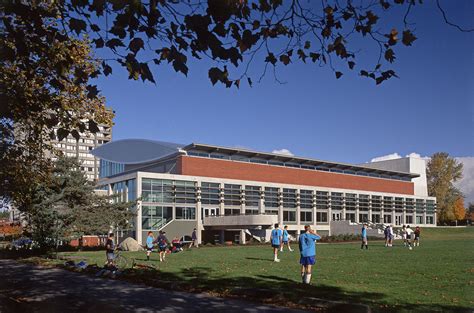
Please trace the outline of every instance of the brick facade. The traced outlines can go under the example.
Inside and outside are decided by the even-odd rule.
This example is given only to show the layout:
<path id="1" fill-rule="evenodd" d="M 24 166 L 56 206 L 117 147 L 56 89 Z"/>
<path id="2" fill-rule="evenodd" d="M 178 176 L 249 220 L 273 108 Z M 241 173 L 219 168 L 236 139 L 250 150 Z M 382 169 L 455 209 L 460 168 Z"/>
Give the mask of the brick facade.
<path id="1" fill-rule="evenodd" d="M 414 195 L 414 183 L 410 182 L 385 179 L 344 174 L 310 170 L 265 165 L 226 160 L 211 159 L 186 156 L 179 156 L 177 162 L 177 173 L 183 175 L 233 179 L 288 184 L 303 185 L 319 187 L 335 188 L 379 192 L 394 193 L 410 195 Z"/>

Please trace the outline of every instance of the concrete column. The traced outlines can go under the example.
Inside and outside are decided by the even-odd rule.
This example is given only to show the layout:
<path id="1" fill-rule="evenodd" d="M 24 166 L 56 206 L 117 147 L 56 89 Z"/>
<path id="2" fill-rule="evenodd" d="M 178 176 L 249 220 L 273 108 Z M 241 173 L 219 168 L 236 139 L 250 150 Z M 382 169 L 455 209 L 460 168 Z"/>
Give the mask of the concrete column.
<path id="1" fill-rule="evenodd" d="M 342 208 L 342 213 L 341 213 L 342 215 L 341 220 L 346 220 L 346 210 L 345 197 L 345 193 L 343 193 Z"/>
<path id="2" fill-rule="evenodd" d="M 416 215 L 417 215 L 416 208 L 413 212 L 413 216 L 412 220 L 413 218 L 413 223 L 416 224 L 417 224 Z"/>
<path id="3" fill-rule="evenodd" d="M 124 199 L 125 197 L 125 202 L 128 202 L 129 200 L 129 193 L 128 184 L 126 180 L 125 182 L 125 195 Z"/>
<path id="4" fill-rule="evenodd" d="M 297 195 L 296 202 L 297 200 L 296 213 L 296 223 L 298 227 L 300 227 L 301 221 L 301 215 L 300 196 L 300 191 L 301 190 L 297 189 Z"/>
<path id="5" fill-rule="evenodd" d="M 403 208 L 402 218 L 403 222 L 402 224 L 407 224 L 406 221 L 406 210 L 407 209 Z M 416 209 L 415 210 L 416 212 Z"/>
<path id="6" fill-rule="evenodd" d="M 369 198 L 368 209 L 368 217 L 369 221 L 371 221 L 372 223 L 376 223 L 375 222 L 372 216 L 373 214 L 372 207 L 370 199 Z"/>
<path id="7" fill-rule="evenodd" d="M 283 203 L 282 201 L 283 197 L 282 192 L 282 188 L 279 188 L 279 196 L 278 201 L 279 199 L 278 219 L 279 225 L 282 226 L 283 224 Z"/>
<path id="8" fill-rule="evenodd" d="M 392 208 L 392 213 L 391 211 L 392 215 L 392 224 L 395 225 L 396 221 L 395 222 L 396 216 L 395 208 L 393 206 Z"/>
<path id="9" fill-rule="evenodd" d="M 328 218 L 329 228 L 328 235 L 330 236 L 332 235 L 331 226 L 331 221 L 333 220 L 332 213 L 332 206 L 330 198 L 330 194 L 328 191 Z"/>
<path id="10" fill-rule="evenodd" d="M 240 230 L 240 244 L 244 244 L 245 246 L 246 242 L 246 235 L 245 230 L 241 229 L 243 230 Z"/>
<path id="11" fill-rule="evenodd" d="M 426 209 L 424 209 L 423 214 L 423 219 L 422 224 L 426 224 L 426 220 L 427 214 L 426 213 Z"/>
<path id="12" fill-rule="evenodd" d="M 217 215 L 224 215 L 225 206 L 224 201 L 224 195 L 225 191 L 223 191 L 224 185 L 225 184 L 220 184 L 220 199 L 219 210 L 219 214 Z"/>
<path id="13" fill-rule="evenodd" d="M 265 213 L 264 196 L 264 187 L 260 187 L 260 193 L 259 208 L 259 212 L 260 214 L 264 214 Z"/>
<path id="14" fill-rule="evenodd" d="M 201 195 L 201 189 L 200 191 L 201 186 L 201 182 L 199 180 L 196 184 L 197 193 L 196 194 L 197 199 L 196 206 L 196 232 L 198 244 L 202 244 L 202 230 L 203 232 L 202 216 Z"/>
<path id="15" fill-rule="evenodd" d="M 108 196 L 112 195 L 112 186 L 111 184 L 107 184 L 107 194 Z M 141 190 L 141 187 L 140 188 Z"/>
<path id="16" fill-rule="evenodd" d="M 241 199 L 241 208 L 240 212 L 241 214 L 245 214 L 246 205 L 245 202 L 245 185 L 242 185 L 241 188 L 241 195 L 240 193 Z"/>

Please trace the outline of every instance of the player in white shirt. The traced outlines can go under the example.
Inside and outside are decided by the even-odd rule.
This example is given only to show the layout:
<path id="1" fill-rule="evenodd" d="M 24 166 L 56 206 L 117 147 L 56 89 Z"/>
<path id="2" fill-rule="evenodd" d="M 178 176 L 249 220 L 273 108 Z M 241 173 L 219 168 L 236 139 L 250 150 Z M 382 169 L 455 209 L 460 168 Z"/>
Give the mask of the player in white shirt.
<path id="1" fill-rule="evenodd" d="M 410 250 L 412 250 L 412 247 L 411 242 L 412 236 L 414 232 L 410 227 L 409 224 L 406 228 L 406 242 Z"/>

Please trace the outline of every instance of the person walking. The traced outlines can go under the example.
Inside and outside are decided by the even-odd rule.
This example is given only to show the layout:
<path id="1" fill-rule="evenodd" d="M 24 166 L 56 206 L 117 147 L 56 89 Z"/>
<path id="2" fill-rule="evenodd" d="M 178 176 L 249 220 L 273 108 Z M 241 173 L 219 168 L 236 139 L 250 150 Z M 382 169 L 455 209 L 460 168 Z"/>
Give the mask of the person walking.
<path id="1" fill-rule="evenodd" d="M 393 245 L 394 235 L 394 231 L 392 225 L 387 226 L 389 227 L 389 247 L 392 247 Z"/>
<path id="2" fill-rule="evenodd" d="M 282 239 L 282 242 L 280 250 L 282 252 L 285 245 L 287 245 L 289 251 L 291 252 L 293 251 L 290 246 L 289 239 L 289 235 L 288 230 L 287 232 L 288 227 L 286 224 L 284 227 Z"/>
<path id="3" fill-rule="evenodd" d="M 306 284 L 310 284 L 312 273 L 312 268 L 316 261 L 316 248 L 315 241 L 321 238 L 316 232 L 312 230 L 310 225 L 305 225 L 305 232 L 299 236 L 300 263 L 301 267 L 301 273 L 302 283 Z"/>
<path id="4" fill-rule="evenodd" d="M 404 244 L 404 246 L 407 246 L 407 232 L 406 225 L 403 225 L 401 232 L 402 232 L 402 237 Z"/>
<path id="5" fill-rule="evenodd" d="M 414 233 L 414 246 L 419 246 L 420 240 L 420 238 L 421 230 L 419 226 L 416 226 Z"/>
<path id="6" fill-rule="evenodd" d="M 410 227 L 410 226 L 409 224 L 406 228 L 406 242 L 409 248 L 409 250 L 412 250 L 411 240 L 412 238 L 413 231 Z"/>
<path id="7" fill-rule="evenodd" d="M 390 227 L 388 226 L 386 226 L 384 230 L 385 243 L 385 247 L 388 247 L 389 245 L 390 231 Z"/>
<path id="8" fill-rule="evenodd" d="M 156 241 L 158 245 L 160 261 L 161 262 L 165 261 L 166 251 L 169 242 L 166 236 L 166 232 L 162 231 L 160 231 Z"/>
<path id="9" fill-rule="evenodd" d="M 274 255 L 274 262 L 280 262 L 280 259 L 278 259 L 278 250 L 280 249 L 282 242 L 282 237 L 283 233 L 281 229 L 279 228 L 279 224 L 277 223 L 273 226 L 276 227 L 272 230 L 271 234 L 271 238 L 270 238 L 273 249 Z"/>
<path id="10" fill-rule="evenodd" d="M 149 261 L 151 253 L 152 253 L 154 244 L 154 239 L 153 232 L 151 231 L 149 231 L 148 234 L 146 241 L 146 251 L 147 261 Z"/>
<path id="11" fill-rule="evenodd" d="M 197 232 L 196 228 L 194 228 L 191 236 L 192 241 L 191 242 L 189 246 L 189 248 L 193 247 L 193 246 L 197 248 L 198 248 Z"/>
<path id="12" fill-rule="evenodd" d="M 366 251 L 368 249 L 367 232 L 367 224 L 363 224 L 363 226 L 361 232 L 361 237 L 362 241 L 361 246 L 361 248 L 362 250 L 365 244 Z"/>

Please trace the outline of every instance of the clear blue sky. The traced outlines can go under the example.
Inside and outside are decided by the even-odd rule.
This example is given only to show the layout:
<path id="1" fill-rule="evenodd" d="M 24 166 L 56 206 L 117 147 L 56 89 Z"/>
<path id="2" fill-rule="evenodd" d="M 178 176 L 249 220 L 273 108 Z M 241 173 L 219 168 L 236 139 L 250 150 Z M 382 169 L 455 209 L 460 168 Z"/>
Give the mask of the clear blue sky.
<path id="1" fill-rule="evenodd" d="M 362 163 L 374 157 L 397 152 L 403 155 L 414 152 L 429 156 L 438 151 L 445 151 L 454 156 L 474 156 L 474 33 L 462 33 L 444 23 L 440 14 L 428 0 L 424 5 L 416 8 L 410 19 L 416 22 L 416 40 L 413 47 L 399 49 L 394 67 L 401 79 L 395 78 L 377 87 L 372 80 L 359 78 L 355 72 L 346 71 L 343 77 L 337 81 L 329 69 L 297 63 L 285 68 L 279 65 L 279 76 L 287 84 L 277 84 L 269 74 L 262 83 L 255 83 L 252 89 L 243 83 L 240 90 L 211 85 L 207 77 L 208 64 L 190 63 L 190 72 L 187 78 L 165 67 L 155 73 L 156 85 L 128 80 L 126 75 L 117 69 L 113 75 L 99 80 L 98 85 L 107 99 L 107 104 L 116 111 L 113 139 L 144 138 L 183 143 L 197 142 L 229 146 L 238 146 L 265 151 L 286 148 L 296 155 L 343 162 Z M 474 28 L 474 1 L 444 1 L 444 5 L 449 16 L 465 27 Z"/>

